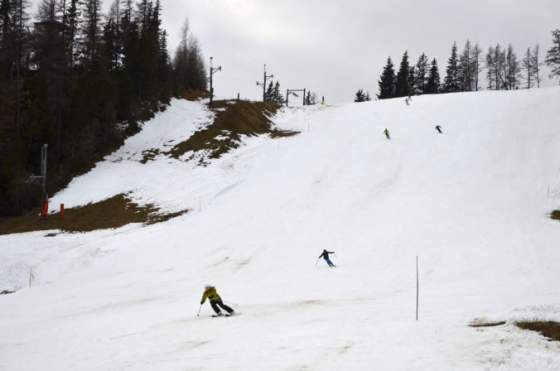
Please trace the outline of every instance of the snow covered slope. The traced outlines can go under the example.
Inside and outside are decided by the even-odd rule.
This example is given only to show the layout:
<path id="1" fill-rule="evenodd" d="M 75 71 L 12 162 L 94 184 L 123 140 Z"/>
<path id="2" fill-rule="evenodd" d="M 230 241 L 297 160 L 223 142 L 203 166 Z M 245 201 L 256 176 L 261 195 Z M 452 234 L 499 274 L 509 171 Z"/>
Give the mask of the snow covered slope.
<path id="1" fill-rule="evenodd" d="M 192 209 L 187 215 L 150 227 L 132 225 L 116 230 L 44 238 L 45 232 L 0 237 L 0 289 L 21 288 L 16 294 L 0 296 L 0 370 L 495 370 L 560 370 L 560 345 L 516 328 L 511 321 L 536 318 L 560 321 L 560 224 L 547 216 L 560 205 L 560 89 L 414 97 L 409 107 L 402 100 L 285 110 L 274 119 L 279 128 L 302 131 L 300 135 L 284 139 L 246 138 L 245 145 L 204 168 L 160 155 L 146 164 L 139 163 L 142 151 L 163 148 L 188 137 L 212 115 L 197 103 L 174 101 L 170 110 L 145 125 L 144 130 L 90 173 L 78 178 L 52 201 L 74 206 L 128 192 L 140 202 L 153 202 L 168 210 Z M 207 303 L 196 317 L 203 285 L 211 283 L 241 315 L 214 319 Z M 420 258 L 420 321 L 415 321 L 415 256 Z M 477 330 L 467 325 L 476 318 L 509 321 L 505 326 Z M 336 270 L 315 262 L 323 248 L 336 251 Z M 386 141 L 383 129 L 390 129 L 393 139 Z M 436 123 L 444 127 L 442 136 L 433 129 Z"/>

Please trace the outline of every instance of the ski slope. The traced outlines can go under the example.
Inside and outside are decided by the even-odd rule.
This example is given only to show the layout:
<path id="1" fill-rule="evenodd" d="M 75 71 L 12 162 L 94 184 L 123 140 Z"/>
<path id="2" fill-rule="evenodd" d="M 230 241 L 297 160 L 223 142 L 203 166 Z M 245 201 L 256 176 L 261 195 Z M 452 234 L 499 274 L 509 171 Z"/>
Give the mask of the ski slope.
<path id="1" fill-rule="evenodd" d="M 284 139 L 246 138 L 243 146 L 204 167 L 160 155 L 146 164 L 140 164 L 142 150 L 166 148 L 189 137 L 213 116 L 199 103 L 173 101 L 171 108 L 148 123 L 120 149 L 54 197 L 51 204 L 82 205 L 128 191 L 137 202 L 154 203 L 166 210 L 191 209 L 190 213 L 162 224 L 145 227 L 138 225 L 84 234 L 61 234 L 48 238 L 41 232 L 0 237 L 0 289 L 20 289 L 17 293 L 0 297 L 0 370 L 183 370 L 443 370 L 560 370 L 560 345 L 512 325 L 518 319 L 560 320 L 560 224 L 547 216 L 560 205 L 560 88 L 526 91 L 472 93 L 414 97 L 409 107 L 400 99 L 359 104 L 286 109 L 273 118 L 278 128 L 301 131 L 300 135 Z M 204 284 L 215 285 L 225 301 L 241 314 L 230 318 L 212 318 L 208 303 L 196 317 Z M 416 255 L 420 263 L 420 319 L 415 321 Z M 336 251 L 335 270 L 316 260 L 323 248 Z M 467 326 L 474 320 L 507 321 L 505 326 L 477 329 Z M 382 133 L 388 127 L 393 139 L 388 142 Z M 436 123 L 443 127 L 442 136 L 434 130 Z"/>

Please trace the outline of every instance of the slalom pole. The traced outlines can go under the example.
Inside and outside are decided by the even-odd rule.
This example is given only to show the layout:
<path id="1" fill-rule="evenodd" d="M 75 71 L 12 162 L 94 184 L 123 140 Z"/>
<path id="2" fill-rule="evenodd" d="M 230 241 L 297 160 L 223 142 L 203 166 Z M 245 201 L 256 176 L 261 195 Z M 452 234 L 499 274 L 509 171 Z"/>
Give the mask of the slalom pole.
<path id="1" fill-rule="evenodd" d="M 419 273 L 418 260 L 418 256 L 416 256 L 416 321 L 418 321 L 419 313 Z"/>

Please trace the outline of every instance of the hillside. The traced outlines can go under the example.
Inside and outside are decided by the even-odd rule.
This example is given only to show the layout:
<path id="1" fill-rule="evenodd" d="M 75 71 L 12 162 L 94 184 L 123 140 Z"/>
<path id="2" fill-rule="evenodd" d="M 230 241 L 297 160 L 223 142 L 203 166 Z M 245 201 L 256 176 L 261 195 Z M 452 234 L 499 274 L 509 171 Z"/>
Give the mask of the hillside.
<path id="1" fill-rule="evenodd" d="M 216 159 L 201 153 L 187 153 L 177 158 L 165 153 L 206 127 L 215 115 L 198 102 L 176 101 L 89 173 L 74 180 L 51 200 L 53 205 L 80 206 L 126 193 L 137 205 L 154 205 L 168 213 L 190 210 L 186 214 L 157 225 L 131 224 L 121 228 L 79 234 L 38 232 L 0 236 L 0 290 L 19 290 L 11 295 L 0 295 L 0 370 L 423 370 L 556 370 L 560 368 L 560 344 L 514 326 L 520 320 L 560 321 L 559 295 L 560 223 L 549 215 L 560 206 L 560 88 L 528 91 L 471 93 L 414 97 L 409 107 L 400 99 L 368 103 L 279 110 L 272 120 L 276 129 L 300 134 L 276 139 L 269 135 L 243 136 L 242 145 Z M 204 284 L 215 285 L 226 302 L 234 306 L 240 316 L 212 319 L 208 303 L 196 317 Z M 415 257 L 420 261 L 420 321 L 415 321 Z M 323 249 L 336 251 L 335 270 L 316 260 Z M 476 328 L 468 325 L 505 321 L 503 326 Z M 389 128 L 393 140 L 385 140 L 383 129 Z M 437 124 L 443 127 L 443 135 L 434 131 Z"/>

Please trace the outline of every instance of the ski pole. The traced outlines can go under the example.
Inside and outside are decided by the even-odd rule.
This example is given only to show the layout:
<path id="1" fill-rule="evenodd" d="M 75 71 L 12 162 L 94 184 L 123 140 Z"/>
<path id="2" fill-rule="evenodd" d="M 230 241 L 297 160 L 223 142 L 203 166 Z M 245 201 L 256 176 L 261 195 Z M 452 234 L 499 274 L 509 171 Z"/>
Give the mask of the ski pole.
<path id="1" fill-rule="evenodd" d="M 201 303 L 198 311 L 197 316 L 198 317 L 199 317 L 202 306 L 202 305 Z"/>
<path id="2" fill-rule="evenodd" d="M 317 266 L 318 263 L 320 259 L 319 257 L 316 262 L 315 266 Z"/>

